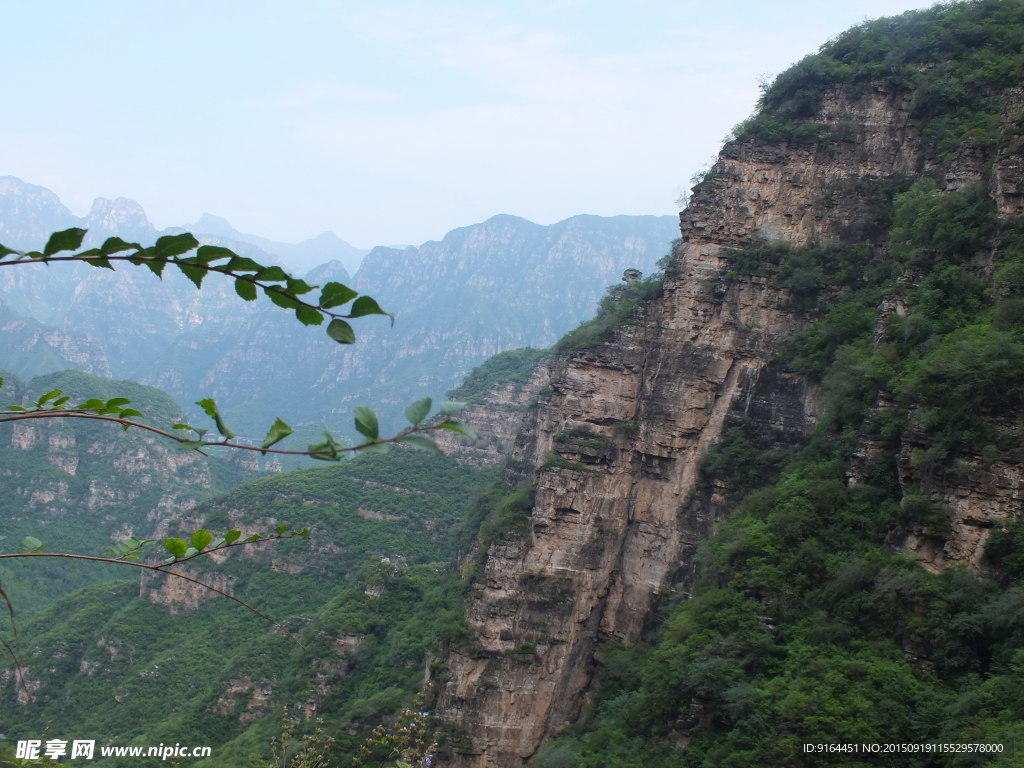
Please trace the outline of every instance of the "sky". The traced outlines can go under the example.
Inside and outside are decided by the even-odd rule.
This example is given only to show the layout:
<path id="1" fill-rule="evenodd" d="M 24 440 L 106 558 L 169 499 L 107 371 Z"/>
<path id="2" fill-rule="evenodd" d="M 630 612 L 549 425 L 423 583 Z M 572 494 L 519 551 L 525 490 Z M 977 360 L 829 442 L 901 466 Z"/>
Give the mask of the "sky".
<path id="1" fill-rule="evenodd" d="M 330 230 L 357 247 L 438 240 L 449 230 L 508 212 L 546 225 L 577 214 L 675 214 L 693 175 L 709 166 L 729 130 L 752 113 L 761 84 L 847 28 L 863 21 L 932 5 L 914 0 L 843 0 L 837 3 L 796 0 L 443 0 L 428 3 L 401 0 L 57 0 L 0 3 L 7 76 L 0 86 L 6 119 L 0 122 L 0 173 L 51 188 L 76 215 L 84 215 L 95 197 L 136 199 L 158 227 L 188 225 L 207 212 L 225 217 L 240 231 L 293 243 Z"/>

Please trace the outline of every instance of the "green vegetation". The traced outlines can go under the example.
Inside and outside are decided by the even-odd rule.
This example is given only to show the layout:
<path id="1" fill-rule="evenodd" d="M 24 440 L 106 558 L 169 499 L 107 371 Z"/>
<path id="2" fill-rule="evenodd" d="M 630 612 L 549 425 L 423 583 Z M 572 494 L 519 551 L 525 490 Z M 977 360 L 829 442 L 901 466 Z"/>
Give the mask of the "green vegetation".
<path id="1" fill-rule="evenodd" d="M 604 449 L 609 443 L 611 438 L 595 430 L 590 424 L 576 424 L 569 429 L 555 434 L 553 438 L 556 443 L 566 443 L 576 446 L 594 449 Z"/>
<path id="2" fill-rule="evenodd" d="M 840 124 L 832 132 L 810 119 L 818 112 L 824 92 L 841 85 L 855 95 L 865 92 L 875 83 L 912 92 L 911 117 L 921 125 L 927 153 L 946 156 L 968 141 L 979 147 L 991 147 L 996 140 L 1005 91 L 1018 83 L 1024 68 L 1024 5 L 1003 0 L 971 0 L 865 23 L 845 32 L 777 77 L 764 93 L 758 113 L 734 130 L 738 139 L 752 138 L 796 144 L 848 140 L 860 127 Z"/>
<path id="3" fill-rule="evenodd" d="M 488 391 L 498 384 L 521 384 L 525 383 L 541 361 L 550 354 L 550 350 L 527 348 L 506 351 L 493 356 L 470 372 L 460 386 L 447 394 L 452 400 L 474 403 Z"/>
<path id="4" fill-rule="evenodd" d="M 578 472 L 586 472 L 591 470 L 585 463 L 569 459 L 554 451 L 549 451 L 543 458 L 540 467 L 543 469 L 549 469 L 553 468 L 560 469 L 565 469 Z"/>
<path id="5" fill-rule="evenodd" d="M 881 755 L 830 752 L 828 765 L 1017 766 L 1024 754 L 1024 622 L 1024 520 L 999 522 L 986 547 L 985 575 L 954 568 L 935 574 L 899 550 L 908 532 L 937 540 L 950 532 L 950 512 L 934 489 L 966 473 L 965 459 L 1019 462 L 1024 373 L 1024 228 L 1017 218 L 997 216 L 985 181 L 976 187 L 946 192 L 929 179 L 880 183 L 857 192 L 873 206 L 869 218 L 838 241 L 801 249 L 767 242 L 732 254 L 731 281 L 755 274 L 790 292 L 793 309 L 812 320 L 783 351 L 786 365 L 821 382 L 827 406 L 811 443 L 784 450 L 737 418 L 703 460 L 704 493 L 723 488 L 734 509 L 715 537 L 699 548 L 700 580 L 689 600 L 668 598 L 653 631 L 634 647 L 613 649 L 603 662 L 599 697 L 583 721 L 548 745 L 534 763 L 543 768 L 820 766 L 823 756 L 803 752 L 805 743 L 985 743 L 1002 745 L 1004 753 Z M 838 81 L 858 89 L 879 78 L 920 89 L 912 108 L 924 126 L 927 152 L 945 154 L 966 140 L 985 147 L 992 116 L 1003 108 L 993 92 L 1016 83 L 1024 60 L 1024 3 L 972 1 L 857 27 L 776 81 L 759 116 L 745 126 L 746 134 L 771 139 L 775 119 L 797 127 L 816 112 L 822 91 Z M 867 439 L 873 446 L 852 485 L 847 478 L 855 452 Z M 968 98 L 937 99 L 955 81 L 973 92 Z M 902 486 L 898 470 L 913 472 L 920 486 Z M 931 55 L 937 66 L 920 68 Z"/>
<path id="6" fill-rule="evenodd" d="M 525 536 L 529 531 L 530 516 L 534 505 L 534 495 L 532 489 L 525 485 L 510 490 L 502 480 L 495 480 L 482 494 L 478 503 L 475 521 L 478 527 L 467 527 L 468 538 L 473 536 L 478 529 L 481 550 L 480 554 L 484 554 L 491 543 L 505 539 Z"/>
<path id="7" fill-rule="evenodd" d="M 6 732 L 41 739 L 71 732 L 97 734 L 111 743 L 144 744 L 190 740 L 215 747 L 212 765 L 243 765 L 266 752 L 281 723 L 281 706 L 313 701 L 334 741 L 331 761 L 354 755 L 365 734 L 409 702 L 421 685 L 427 659 L 439 657 L 447 643 L 464 641 L 468 631 L 462 617 L 462 584 L 454 562 L 464 542 L 458 535 L 496 472 L 467 469 L 446 458 L 423 452 L 397 449 L 389 454 L 364 456 L 335 465 L 258 479 L 200 507 L 197 512 L 211 531 L 227 530 L 243 509 L 247 520 L 311 528 L 311 537 L 248 550 L 215 567 L 195 560 L 191 574 L 230 579 L 231 591 L 274 617 L 301 640 L 302 648 L 261 619 L 226 601 L 207 599 L 184 618 L 139 597 L 138 580 L 101 583 L 75 591 L 18 628 L 27 673 L 44 681 L 29 706 L 15 705 L 11 686 L 0 692 Z M 145 580 L 145 590 L 160 589 L 160 580 Z"/>
<path id="8" fill-rule="evenodd" d="M 556 353 L 569 354 L 596 346 L 609 339 L 616 328 L 637 322 L 644 302 L 662 295 L 662 276 L 658 274 L 638 281 L 609 287 L 605 296 L 599 304 L 595 318 L 585 322 L 561 338 L 553 348 Z"/>
<path id="9" fill-rule="evenodd" d="M 109 425 L 77 418 L 60 421 L 36 422 L 21 430 L 24 440 L 0 442 L 0 464 L 4 469 L 4 486 L 14 492 L 0 495 L 0 519 L 4 519 L 3 550 L 15 552 L 26 535 L 38 538 L 49 552 L 65 551 L 99 555 L 111 546 L 110 527 L 102 522 L 108 515 L 134 531 L 146 530 L 145 514 L 170 500 L 183 505 L 207 498 L 260 475 L 231 458 L 181 454 L 136 430 L 125 434 Z M 40 560 L 6 560 L 3 569 L 3 587 L 10 595 L 22 620 L 71 590 L 87 584 L 128 576 L 124 568 L 79 562 Z M 77 399 L 127 397 L 152 420 L 166 424 L 181 419 L 177 405 L 164 392 L 129 381 L 111 381 L 80 372 L 67 371 L 34 378 L 27 383 L 5 377 L 2 405 L 32 401 L 59 388 Z M 175 472 L 167 464 L 180 464 Z"/>

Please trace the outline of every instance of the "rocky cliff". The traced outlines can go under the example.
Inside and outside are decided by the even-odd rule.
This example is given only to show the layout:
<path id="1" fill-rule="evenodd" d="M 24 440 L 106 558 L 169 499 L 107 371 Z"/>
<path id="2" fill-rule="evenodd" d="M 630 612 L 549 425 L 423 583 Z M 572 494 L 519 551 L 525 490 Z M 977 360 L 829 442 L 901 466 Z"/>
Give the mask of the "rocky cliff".
<path id="1" fill-rule="evenodd" d="M 688 592 L 692 583 L 694 545 L 709 536 L 726 510 L 724 488 L 701 480 L 701 459 L 729 424 L 740 421 L 778 446 L 800 443 L 813 431 L 823 406 L 819 385 L 779 361 L 783 345 L 817 317 L 794 300 L 793 289 L 737 269 L 734 255 L 766 241 L 804 247 L 839 241 L 863 243 L 865 258 L 886 259 L 889 233 L 876 211 L 887 184 L 905 187 L 920 175 L 935 178 L 946 192 L 984 184 L 1001 215 L 1020 213 L 1021 166 L 1015 142 L 1020 115 L 1020 90 L 1011 91 L 999 118 L 1004 138 L 997 149 L 963 141 L 954 154 L 938 155 L 926 145 L 923 119 L 915 116 L 915 90 L 880 80 L 867 87 L 826 89 L 806 124 L 818 141 L 771 140 L 751 132 L 727 145 L 681 215 L 681 241 L 659 297 L 642 305 L 634 323 L 619 328 L 610 341 L 555 362 L 549 388 L 522 427 L 515 458 L 530 463 L 535 497 L 527 535 L 494 540 L 466 598 L 467 616 L 477 642 L 453 649 L 447 661 L 452 675 L 441 698 L 442 716 L 459 728 L 466 740 L 448 764 L 460 768 L 512 768 L 535 756 L 545 738 L 576 721 L 590 693 L 593 674 L 608 641 L 631 643 L 640 637 L 659 594 Z M 916 550 L 934 571 L 957 562 L 980 563 L 984 540 L 995 521 L 1009 517 L 1021 501 L 1021 457 L 1004 455 L 997 463 L 966 452 L 967 471 L 929 474 L 913 461 L 915 432 L 909 428 L 902 438 L 900 478 L 905 488 L 920 488 L 948 505 L 952 528 L 918 526 L 900 546 Z M 887 310 L 883 305 L 876 333 L 885 336 Z M 980 255 L 975 269 L 984 273 L 986 256 Z M 861 453 L 872 450 L 865 433 Z"/>

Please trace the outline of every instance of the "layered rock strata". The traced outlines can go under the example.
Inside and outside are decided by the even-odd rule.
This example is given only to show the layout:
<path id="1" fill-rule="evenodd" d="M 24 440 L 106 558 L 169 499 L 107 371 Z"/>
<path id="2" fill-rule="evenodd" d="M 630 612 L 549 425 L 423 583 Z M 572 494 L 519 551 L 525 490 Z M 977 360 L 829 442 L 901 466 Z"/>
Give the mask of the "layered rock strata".
<path id="1" fill-rule="evenodd" d="M 774 363 L 783 341 L 811 320 L 794 309 L 786 292 L 763 279 L 731 273 L 731 253 L 764 239 L 805 246 L 854 235 L 877 250 L 886 234 L 873 230 L 873 197 L 881 180 L 916 177 L 922 170 L 920 148 L 905 93 L 879 86 L 855 98 L 840 90 L 825 96 L 818 119 L 824 131 L 857 127 L 847 139 L 798 148 L 749 140 L 728 144 L 681 216 L 682 239 L 661 297 L 646 304 L 638 322 L 618 329 L 612 341 L 568 358 L 527 418 L 514 457 L 538 468 L 532 477 L 536 492 L 528 536 L 503 538 L 492 543 L 467 598 L 467 616 L 478 642 L 452 650 L 447 661 L 451 675 L 440 701 L 442 716 L 461 730 L 466 740 L 447 764 L 459 768 L 510 768 L 523 765 L 550 735 L 573 723 L 584 704 L 602 645 L 611 639 L 629 643 L 640 636 L 658 593 L 688 589 L 692 580 L 694 546 L 709 535 L 724 508 L 719 490 L 700 481 L 700 459 L 730 420 L 742 415 L 747 423 L 783 442 L 803 440 L 815 424 L 820 400 L 815 386 Z M 1003 213 L 1019 208 L 1020 179 L 1013 156 L 996 157 L 992 192 Z M 946 189 L 960 189 L 981 179 L 988 159 L 967 146 L 946 172 Z M 977 559 L 977 543 L 945 547 L 948 557 Z M 937 488 L 935 494 L 965 499 L 964 492 Z M 1016 471 L 1000 468 L 1001 475 L 1016 484 Z M 1007 514 L 985 508 L 986 521 Z M 1012 503 L 1016 489 L 999 497 Z M 1008 113 L 1020 108 L 1011 98 Z"/>

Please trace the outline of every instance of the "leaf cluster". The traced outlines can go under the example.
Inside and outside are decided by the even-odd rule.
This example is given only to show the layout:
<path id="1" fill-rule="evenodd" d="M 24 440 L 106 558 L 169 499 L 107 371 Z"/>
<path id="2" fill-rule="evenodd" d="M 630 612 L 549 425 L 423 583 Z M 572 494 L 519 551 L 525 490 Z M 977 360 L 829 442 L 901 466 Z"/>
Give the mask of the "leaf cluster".
<path id="1" fill-rule="evenodd" d="M 245 301 L 255 301 L 260 293 L 277 306 L 294 311 L 297 319 L 304 325 L 321 325 L 328 319 L 327 335 L 339 344 L 355 343 L 355 333 L 347 320 L 373 315 L 388 315 L 374 299 L 337 282 L 326 282 L 315 301 L 309 296 L 318 288 L 289 274 L 279 266 L 260 264 L 251 258 L 242 256 L 223 246 L 203 245 L 190 233 L 162 236 L 151 246 L 147 247 L 115 237 L 108 238 L 98 247 L 80 250 L 87 231 L 78 227 L 51 234 L 42 251 L 19 251 L 0 245 L 0 266 L 68 261 L 80 261 L 95 267 L 114 270 L 113 262 L 120 261 L 147 268 L 160 278 L 168 266 L 175 268 L 200 289 L 207 274 L 216 273 L 232 279 L 237 295 Z M 338 310 L 350 304 L 346 313 Z M 72 255 L 60 255 L 70 251 Z"/>
<path id="2" fill-rule="evenodd" d="M 778 76 L 764 92 L 756 114 L 733 131 L 739 140 L 754 137 L 771 142 L 785 141 L 796 145 L 852 139 L 860 128 L 854 125 L 851 132 L 841 123 L 832 129 L 814 120 L 826 91 L 842 87 L 857 95 L 878 84 L 912 93 L 911 114 L 921 129 L 926 154 L 947 156 L 968 140 L 978 147 L 991 147 L 997 138 L 1004 91 L 1016 85 L 1024 69 L 1024 11 L 1019 3 L 1002 0 L 973 0 L 946 4 L 864 23 L 847 31 Z"/>

